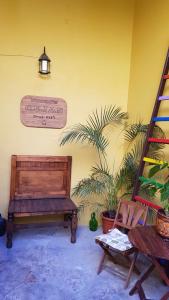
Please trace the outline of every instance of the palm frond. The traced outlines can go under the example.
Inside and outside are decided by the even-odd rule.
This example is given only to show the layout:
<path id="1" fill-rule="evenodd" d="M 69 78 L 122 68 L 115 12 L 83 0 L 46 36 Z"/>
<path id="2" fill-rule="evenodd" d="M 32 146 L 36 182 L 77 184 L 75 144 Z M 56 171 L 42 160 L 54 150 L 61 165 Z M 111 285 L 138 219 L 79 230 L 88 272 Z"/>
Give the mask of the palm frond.
<path id="1" fill-rule="evenodd" d="M 143 139 L 141 139 L 137 141 L 138 142 L 134 144 L 131 150 L 124 155 L 123 162 L 123 168 L 127 168 L 128 165 L 132 164 L 136 164 L 138 165 L 140 161 L 143 148 L 144 143 Z"/>
<path id="2" fill-rule="evenodd" d="M 138 123 L 129 124 L 125 130 L 124 135 L 124 139 L 129 142 L 130 142 L 130 143 L 134 141 L 134 140 L 142 135 L 145 137 L 146 131 L 147 133 L 148 125 L 143 124 L 140 120 Z"/>
<path id="3" fill-rule="evenodd" d="M 143 125 L 140 123 L 136 124 L 132 124 L 131 129 L 131 134 L 127 130 L 127 140 L 131 142 L 135 140 L 135 141 L 132 147 L 128 153 L 126 153 L 123 159 L 122 167 L 119 172 L 118 175 L 118 182 L 119 186 L 126 186 L 126 190 L 130 190 L 133 189 L 133 184 L 135 180 L 140 162 L 141 157 L 143 149 L 145 139 L 145 135 L 148 127 L 147 125 Z M 155 143 L 150 145 L 148 154 L 147 155 L 152 158 L 157 159 L 161 159 L 163 155 L 163 152 L 159 150 L 164 147 L 162 147 L 158 146 L 161 144 L 155 144 Z M 155 138 L 157 134 L 157 136 L 162 138 L 164 135 L 162 129 L 158 126 L 156 126 L 154 132 Z"/>
<path id="4" fill-rule="evenodd" d="M 109 143 L 108 139 L 103 135 L 103 129 L 107 126 L 113 124 L 122 124 L 123 120 L 127 119 L 127 113 L 121 111 L 120 107 L 110 106 L 106 106 L 103 108 L 101 108 L 100 113 L 97 109 L 93 114 L 89 115 L 89 120 L 88 120 L 86 125 L 80 124 L 82 123 L 77 124 L 63 132 L 63 137 L 60 143 L 61 146 L 65 145 L 66 143 L 79 142 L 83 143 L 87 143 L 95 147 L 98 151 L 104 153 L 105 155 L 105 150 L 107 147 Z"/>
<path id="5" fill-rule="evenodd" d="M 142 123 L 140 120 L 138 123 L 130 124 L 125 131 L 124 136 L 125 140 L 129 142 L 131 149 L 130 148 L 131 153 L 134 150 L 133 155 L 137 147 L 137 150 L 138 158 L 141 159 L 141 153 L 142 153 L 148 127 L 150 125 L 146 124 L 142 124 Z M 164 144 L 156 143 L 151 143 L 149 147 L 149 152 L 148 150 L 147 156 L 148 156 L 155 159 L 159 159 L 163 157 L 163 152 L 161 151 L 165 146 Z M 165 138 L 165 135 L 162 129 L 157 125 L 155 125 L 153 132 L 153 137 L 158 138 Z M 136 148 L 135 145 L 135 143 L 136 144 Z"/>
<path id="6" fill-rule="evenodd" d="M 120 190 L 123 186 L 125 186 L 125 190 L 129 191 L 133 186 L 133 183 L 137 173 L 139 162 L 139 158 L 138 160 L 139 153 L 137 147 L 135 148 L 137 149 L 133 149 L 132 152 L 127 153 L 124 158 L 122 167 L 119 171 L 116 179 Z"/>
<path id="7" fill-rule="evenodd" d="M 165 148 L 165 144 L 155 143 L 151 143 L 149 149 L 149 153 L 152 157 L 153 158 L 159 159 L 162 155 L 163 154 L 161 150 Z M 156 127 L 154 127 L 152 136 L 155 138 L 158 138 L 165 139 L 165 134 L 161 128 L 157 125 L 154 126 Z"/>
<path id="8" fill-rule="evenodd" d="M 104 183 L 105 189 L 108 191 L 106 192 L 110 192 L 110 190 L 113 190 L 115 186 L 114 181 L 114 176 L 110 171 L 110 170 L 107 166 L 103 166 L 103 164 L 99 165 L 97 165 L 93 167 L 92 168 L 92 178 L 94 178 L 94 179 Z"/>
<path id="9" fill-rule="evenodd" d="M 152 147 L 150 147 L 148 152 L 147 155 L 149 157 L 154 158 L 152 159 L 157 159 L 158 160 L 163 159 L 164 155 L 163 151 L 159 149 L 155 149 Z"/>
<path id="10" fill-rule="evenodd" d="M 98 180 L 93 178 L 94 177 L 90 177 L 88 178 L 82 179 L 82 180 L 77 183 L 77 184 L 73 189 L 72 196 L 77 196 L 82 198 L 86 198 L 91 195 L 94 194 L 100 195 L 101 194 L 105 193 L 105 186 L 104 182 L 102 182 Z"/>
<path id="11" fill-rule="evenodd" d="M 148 124 L 144 124 L 140 121 L 137 123 L 129 124 L 125 130 L 124 136 L 125 140 L 131 143 L 132 142 L 137 138 L 140 138 L 141 136 L 145 138 L 148 128 L 149 125 Z M 165 135 L 162 129 L 157 125 L 156 124 L 153 130 L 153 137 L 158 138 L 165 138 Z M 158 147 L 157 144 L 153 143 L 154 147 Z M 164 144 L 163 147 L 160 143 L 160 147 L 162 146 L 163 148 Z"/>
<path id="12" fill-rule="evenodd" d="M 153 130 L 153 137 L 158 138 L 165 138 L 166 137 L 164 131 L 161 129 L 162 128 L 157 125 L 156 124 Z"/>
<path id="13" fill-rule="evenodd" d="M 152 153 L 152 154 L 155 158 L 156 154 L 158 157 L 160 153 L 160 157 L 162 155 L 162 151 L 160 150 L 163 150 L 165 148 L 165 144 L 155 143 L 151 143 L 149 149 L 149 153 L 147 154 Z"/>
<path id="14" fill-rule="evenodd" d="M 95 130 L 99 132 L 99 133 L 103 131 L 103 130 L 106 126 L 114 124 L 114 125 L 119 124 L 117 125 L 124 123 L 122 122 L 128 118 L 128 114 L 124 112 L 121 112 L 121 108 L 114 105 L 115 106 L 106 106 L 103 108 L 101 108 L 100 112 L 97 110 L 90 115 L 89 116 L 89 121 L 87 121 L 87 124 Z"/>
<path id="15" fill-rule="evenodd" d="M 105 164 L 101 163 L 99 164 L 101 165 L 97 164 L 97 165 L 92 167 L 91 172 L 92 172 L 92 176 L 97 177 L 97 175 L 101 176 L 102 175 L 108 177 L 112 176 L 110 173 L 110 169 Z"/>
<path id="16" fill-rule="evenodd" d="M 95 147 L 99 151 L 104 152 L 106 148 L 108 145 L 108 140 L 100 133 L 99 133 L 88 125 L 77 124 L 68 130 L 63 133 L 64 135 L 60 143 L 61 146 L 65 145 L 67 143 L 71 143 L 73 142 L 78 143 L 76 142 L 86 143 L 91 145 Z"/>
<path id="17" fill-rule="evenodd" d="M 84 142 L 86 140 L 90 141 L 93 134 L 93 130 L 90 128 L 81 124 L 76 124 L 78 125 L 75 125 L 63 132 L 64 136 L 59 144 L 63 146 L 64 145 L 67 143 L 76 142 Z"/>

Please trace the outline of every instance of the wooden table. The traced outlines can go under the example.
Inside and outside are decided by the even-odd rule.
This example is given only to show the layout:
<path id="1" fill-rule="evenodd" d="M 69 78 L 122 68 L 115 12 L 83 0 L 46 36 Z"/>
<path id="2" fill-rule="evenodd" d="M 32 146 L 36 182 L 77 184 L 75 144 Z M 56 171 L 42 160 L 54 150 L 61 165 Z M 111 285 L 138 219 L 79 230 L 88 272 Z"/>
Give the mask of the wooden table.
<path id="1" fill-rule="evenodd" d="M 130 242 L 134 245 L 137 250 L 142 253 L 149 257 L 151 261 L 151 264 L 147 269 L 141 276 L 137 281 L 134 286 L 130 291 L 129 294 L 132 295 L 137 291 L 141 300 L 146 300 L 146 297 L 143 289 L 142 286 L 143 281 L 145 281 L 151 273 L 155 267 L 163 281 L 169 286 L 169 279 L 165 272 L 163 267 L 160 265 L 159 261 L 160 257 L 162 259 L 169 260 L 169 241 L 164 240 L 160 236 L 156 231 L 155 226 L 141 226 L 130 230 L 129 234 L 128 234 Z M 169 299 L 169 290 L 168 292 L 164 294 L 160 300 L 165 300 Z"/>

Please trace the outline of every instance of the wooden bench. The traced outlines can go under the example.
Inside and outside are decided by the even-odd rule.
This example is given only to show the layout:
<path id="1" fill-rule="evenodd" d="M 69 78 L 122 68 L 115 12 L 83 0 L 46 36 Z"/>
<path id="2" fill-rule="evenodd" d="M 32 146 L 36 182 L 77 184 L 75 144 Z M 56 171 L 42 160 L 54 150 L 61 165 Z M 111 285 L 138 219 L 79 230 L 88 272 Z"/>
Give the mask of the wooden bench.
<path id="1" fill-rule="evenodd" d="M 69 156 L 38 156 L 12 155 L 11 160 L 11 172 L 10 195 L 10 199 L 8 211 L 7 232 L 7 247 L 12 248 L 12 238 L 14 229 L 17 225 L 17 221 L 20 217 L 53 215 L 57 214 L 64 215 L 64 219 L 63 223 L 65 227 L 70 225 L 71 229 L 71 242 L 76 243 L 77 215 L 77 207 L 70 198 L 71 170 L 71 166 L 72 158 Z"/>

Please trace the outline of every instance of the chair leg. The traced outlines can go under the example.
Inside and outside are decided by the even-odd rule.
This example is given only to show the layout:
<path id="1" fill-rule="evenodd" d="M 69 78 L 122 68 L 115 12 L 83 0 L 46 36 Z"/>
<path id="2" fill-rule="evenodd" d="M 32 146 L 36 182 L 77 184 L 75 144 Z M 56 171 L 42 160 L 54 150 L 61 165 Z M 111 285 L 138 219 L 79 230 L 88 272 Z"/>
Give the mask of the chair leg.
<path id="1" fill-rule="evenodd" d="M 126 282 L 124 288 L 127 288 L 129 284 L 130 279 L 132 274 L 133 268 L 134 270 L 136 260 L 138 255 L 138 252 L 135 252 L 134 255 L 130 268 L 127 276 Z"/>
<path id="2" fill-rule="evenodd" d="M 97 272 L 98 276 L 99 275 L 102 269 L 104 261 L 106 256 L 106 252 L 104 250 L 104 252 L 101 259 Z"/>
<path id="3" fill-rule="evenodd" d="M 77 223 L 77 212 L 75 209 L 72 213 L 71 228 L 71 243 L 75 243 L 76 241 L 76 237 Z"/>
<path id="4" fill-rule="evenodd" d="M 133 270 L 137 275 L 140 275 L 140 271 L 138 269 L 136 265 L 134 265 Z M 133 260 L 131 259 L 129 258 L 131 257 L 126 256 L 125 257 L 129 263 L 129 265 L 131 265 Z"/>
<path id="5" fill-rule="evenodd" d="M 6 237 L 7 237 L 6 243 L 6 247 L 8 248 L 12 248 L 12 243 L 13 229 L 14 225 L 13 224 L 14 215 L 11 213 L 8 214 L 7 229 L 7 233 Z"/>

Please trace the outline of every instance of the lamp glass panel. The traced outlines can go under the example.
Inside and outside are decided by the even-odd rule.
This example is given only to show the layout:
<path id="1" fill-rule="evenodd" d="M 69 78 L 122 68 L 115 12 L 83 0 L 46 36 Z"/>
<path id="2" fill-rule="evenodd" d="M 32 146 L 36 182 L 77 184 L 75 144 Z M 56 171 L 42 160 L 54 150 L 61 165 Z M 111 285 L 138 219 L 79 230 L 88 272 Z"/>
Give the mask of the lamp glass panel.
<path id="1" fill-rule="evenodd" d="M 48 70 L 48 65 L 47 61 L 43 60 L 42 59 L 41 66 L 41 71 L 43 72 L 47 72 Z"/>

